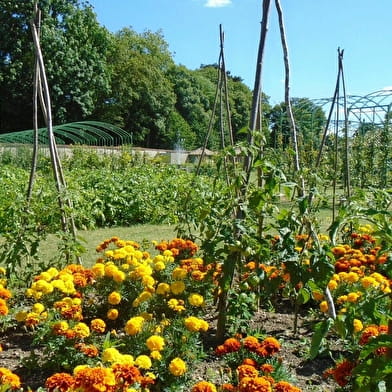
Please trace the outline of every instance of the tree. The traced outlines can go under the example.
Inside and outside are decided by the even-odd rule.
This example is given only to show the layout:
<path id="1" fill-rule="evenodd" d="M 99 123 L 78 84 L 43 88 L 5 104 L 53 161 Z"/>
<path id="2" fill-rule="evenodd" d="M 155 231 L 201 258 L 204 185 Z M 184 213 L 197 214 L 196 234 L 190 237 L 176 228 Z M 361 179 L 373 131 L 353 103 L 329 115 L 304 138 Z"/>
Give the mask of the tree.
<path id="1" fill-rule="evenodd" d="M 105 68 L 106 54 L 109 42 L 109 32 L 99 25 L 90 6 L 82 5 L 79 0 L 59 0 L 45 1 L 37 2 L 42 12 L 41 43 L 50 89 L 54 122 L 61 123 L 83 119 L 92 113 L 96 100 L 109 86 L 107 73 Z M 2 1 L 0 8 L 0 36 L 2 37 L 0 47 L 0 130 L 4 132 L 32 128 L 32 86 L 34 66 L 34 55 L 29 22 L 33 14 L 34 0 L 17 1 Z"/>
<path id="2" fill-rule="evenodd" d="M 326 119 L 325 114 L 321 107 L 317 106 L 309 98 L 292 98 L 291 103 L 294 116 L 296 120 L 296 125 L 298 133 L 298 141 L 301 159 L 306 166 L 311 165 L 320 146 L 321 136 L 325 125 Z M 278 148 L 286 149 L 291 143 L 291 133 L 286 112 L 286 106 L 283 102 L 274 106 L 268 114 L 271 130 L 268 143 L 272 148 Z"/>
<path id="3" fill-rule="evenodd" d="M 246 137 L 245 133 L 242 135 L 238 132 L 249 125 L 249 120 L 252 98 L 252 91 L 245 85 L 240 77 L 231 75 L 230 71 L 226 71 L 228 90 L 229 103 L 230 109 L 232 130 L 233 130 L 234 141 L 240 140 Z M 218 79 L 218 64 L 211 64 L 209 65 L 203 65 L 197 70 L 195 72 L 205 77 L 216 87 Z"/>
<path id="4" fill-rule="evenodd" d="M 167 122 L 174 105 L 175 99 L 171 83 L 166 74 L 173 61 L 166 42 L 160 32 L 154 33 L 149 31 L 139 34 L 130 28 L 125 28 L 114 35 L 111 50 L 107 58 L 108 65 L 111 77 L 111 92 L 101 104 L 99 111 L 102 117 L 132 133 L 134 141 L 147 147 L 159 147 L 162 140 L 167 140 Z"/>
<path id="5" fill-rule="evenodd" d="M 180 134 L 181 138 L 184 139 L 185 147 L 189 149 L 202 146 L 205 140 L 212 111 L 211 110 L 213 104 L 215 89 L 214 85 L 209 80 L 193 71 L 189 70 L 184 66 L 180 66 L 174 65 L 169 71 L 169 77 L 173 85 L 173 89 L 176 96 L 175 108 L 182 118 L 186 121 L 189 126 L 190 130 L 194 135 L 191 142 L 185 135 Z M 217 142 L 216 138 L 212 138 L 208 147 L 212 148 L 217 146 Z"/>

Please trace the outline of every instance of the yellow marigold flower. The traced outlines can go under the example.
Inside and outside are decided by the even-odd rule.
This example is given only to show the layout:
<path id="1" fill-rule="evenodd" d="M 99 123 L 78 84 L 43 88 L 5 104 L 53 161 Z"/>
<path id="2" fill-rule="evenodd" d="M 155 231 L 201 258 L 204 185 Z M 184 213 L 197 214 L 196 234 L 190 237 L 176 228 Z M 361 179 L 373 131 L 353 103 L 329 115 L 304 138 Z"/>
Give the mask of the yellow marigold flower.
<path id="1" fill-rule="evenodd" d="M 203 296 L 197 293 L 191 293 L 188 298 L 189 303 L 193 306 L 198 307 L 200 307 L 204 305 L 204 300 Z"/>
<path id="2" fill-rule="evenodd" d="M 177 295 L 182 293 L 185 289 L 185 285 L 183 281 L 175 281 L 170 285 L 170 289 L 173 294 Z"/>
<path id="3" fill-rule="evenodd" d="M 353 272 L 349 272 L 346 278 L 346 282 L 347 281 L 351 283 L 354 283 L 358 281 L 359 279 L 359 275 L 357 273 Z"/>
<path id="4" fill-rule="evenodd" d="M 155 283 L 155 279 L 150 275 L 146 275 L 142 277 L 142 283 L 144 287 L 153 287 Z"/>
<path id="5" fill-rule="evenodd" d="M 37 314 L 41 314 L 45 309 L 45 306 L 41 303 L 35 303 L 32 307 L 32 311 Z"/>
<path id="6" fill-rule="evenodd" d="M 149 300 L 150 298 L 151 300 L 152 294 L 148 291 L 142 291 L 138 297 L 140 301 L 140 302 L 144 302 Z"/>
<path id="7" fill-rule="evenodd" d="M 128 354 L 122 354 L 119 360 L 119 363 L 124 364 L 130 365 L 133 366 L 134 364 L 134 357 L 132 355 Z"/>
<path id="8" fill-rule="evenodd" d="M 172 274 L 172 278 L 175 280 L 182 280 L 186 278 L 187 276 L 187 270 L 183 268 L 179 267 L 177 267 L 173 270 Z"/>
<path id="9" fill-rule="evenodd" d="M 64 321 L 60 321 L 56 322 L 52 325 L 52 329 L 55 334 L 60 335 L 64 334 L 69 328 L 68 322 L 63 320 Z"/>
<path id="10" fill-rule="evenodd" d="M 159 283 L 156 289 L 156 294 L 161 295 L 166 295 L 164 294 L 170 293 L 170 285 L 166 283 Z"/>
<path id="11" fill-rule="evenodd" d="M 181 376 L 185 374 L 187 370 L 187 368 L 186 364 L 181 358 L 177 357 L 176 356 L 169 364 L 169 370 L 172 375 L 177 376 Z"/>
<path id="12" fill-rule="evenodd" d="M 88 326 L 84 323 L 83 322 L 79 322 L 73 327 L 73 331 L 75 332 L 76 337 L 83 338 L 85 338 L 89 336 L 90 334 L 90 330 Z"/>
<path id="13" fill-rule="evenodd" d="M 328 312 L 328 305 L 327 301 L 322 301 L 319 306 L 320 310 L 324 313 Z"/>
<path id="14" fill-rule="evenodd" d="M 335 290 L 338 286 L 338 282 L 332 279 L 332 281 L 331 279 L 328 283 L 328 287 L 331 291 Z"/>
<path id="15" fill-rule="evenodd" d="M 136 316 L 127 321 L 127 322 L 124 328 L 126 333 L 129 335 L 133 336 L 140 332 L 142 329 L 143 324 L 145 320 L 143 317 L 137 316 Z"/>
<path id="16" fill-rule="evenodd" d="M 347 296 L 347 301 L 353 303 L 357 302 L 360 296 L 358 293 L 350 292 Z"/>
<path id="17" fill-rule="evenodd" d="M 197 332 L 201 331 L 205 332 L 207 331 L 209 326 L 207 322 L 205 320 L 192 316 L 185 318 L 184 321 L 185 326 L 189 331 L 193 332 Z"/>
<path id="18" fill-rule="evenodd" d="M 139 266 L 135 268 L 135 270 L 131 273 L 132 275 L 131 277 L 135 279 L 139 279 L 146 275 L 152 275 L 153 271 L 150 265 L 140 264 Z"/>
<path id="19" fill-rule="evenodd" d="M 174 298 L 170 299 L 168 302 L 169 309 L 170 308 L 175 311 L 180 313 L 181 312 L 185 310 L 185 307 L 183 306 L 183 302 L 182 300 L 178 300 Z"/>
<path id="20" fill-rule="evenodd" d="M 361 283 L 364 288 L 368 288 L 376 285 L 377 282 L 376 281 L 373 277 L 369 276 L 366 276 L 361 279 Z"/>
<path id="21" fill-rule="evenodd" d="M 320 241 L 329 241 L 329 236 L 324 234 L 319 234 L 318 237 Z"/>
<path id="22" fill-rule="evenodd" d="M 113 277 L 119 270 L 117 266 L 115 264 L 111 263 L 107 263 L 104 268 L 105 274 L 106 277 L 113 278 Z"/>
<path id="23" fill-rule="evenodd" d="M 159 361 L 162 359 L 162 356 L 160 352 L 156 350 L 152 351 L 151 350 L 150 357 L 153 359 Z"/>
<path id="24" fill-rule="evenodd" d="M 62 291 L 66 294 L 73 294 L 77 291 L 76 290 L 72 281 L 64 281 L 64 291 Z"/>
<path id="25" fill-rule="evenodd" d="M 362 322 L 358 319 L 354 319 L 353 322 L 353 326 L 355 334 L 356 333 L 362 331 L 363 327 L 363 326 Z"/>
<path id="26" fill-rule="evenodd" d="M 120 360 L 122 355 L 117 349 L 113 347 L 109 347 L 104 350 L 102 354 L 102 360 L 105 362 L 114 363 L 118 363 Z"/>
<path id="27" fill-rule="evenodd" d="M 347 277 L 348 273 L 346 272 L 339 272 L 338 274 L 340 281 L 347 281 Z"/>
<path id="28" fill-rule="evenodd" d="M 87 366 L 89 365 L 78 365 L 74 368 L 73 373 L 73 375 L 75 375 L 81 371 L 89 367 Z"/>
<path id="29" fill-rule="evenodd" d="M 44 294 L 49 294 L 53 292 L 53 285 L 48 282 L 42 279 L 36 280 L 38 281 L 33 282 L 32 287 L 31 287 L 33 291 L 41 292 Z"/>
<path id="30" fill-rule="evenodd" d="M 112 308 L 107 311 L 107 315 L 106 315 L 109 320 L 116 320 L 118 317 L 119 313 L 117 309 Z"/>
<path id="31" fill-rule="evenodd" d="M 167 249 L 163 251 L 163 256 L 168 257 L 174 256 L 173 255 L 173 254 L 171 250 Z"/>
<path id="32" fill-rule="evenodd" d="M 108 297 L 108 300 L 109 304 L 114 305 L 116 305 L 120 303 L 121 301 L 121 294 L 115 291 L 111 293 L 110 293 Z"/>
<path id="33" fill-rule="evenodd" d="M 18 322 L 24 322 L 26 319 L 28 313 L 25 311 L 20 311 L 16 313 L 15 318 Z"/>
<path id="34" fill-rule="evenodd" d="M 118 283 L 122 283 L 125 280 L 126 276 L 124 272 L 120 270 L 118 270 L 113 273 L 113 280 Z"/>
<path id="35" fill-rule="evenodd" d="M 47 272 L 51 277 L 52 279 L 58 276 L 59 272 L 55 267 L 52 267 L 48 269 Z"/>
<path id="36" fill-rule="evenodd" d="M 379 273 L 375 272 L 370 275 L 370 276 L 375 279 L 378 283 L 382 283 L 387 279 L 384 276 Z"/>
<path id="37" fill-rule="evenodd" d="M 163 350 L 165 345 L 165 341 L 163 337 L 161 336 L 156 335 L 152 335 L 146 340 L 146 344 L 149 350 L 152 351 L 161 351 Z"/>
<path id="38" fill-rule="evenodd" d="M 139 355 L 135 360 L 135 365 L 140 368 L 143 369 L 149 369 L 152 367 L 152 363 L 150 357 L 146 355 Z"/>
<path id="39" fill-rule="evenodd" d="M 157 271 L 161 271 L 165 269 L 166 267 L 165 263 L 163 261 L 159 261 L 154 263 L 154 270 Z"/>
<path id="40" fill-rule="evenodd" d="M 4 267 L 0 267 L 0 275 L 6 275 L 6 269 Z"/>
<path id="41" fill-rule="evenodd" d="M 96 318 L 98 319 L 93 319 L 90 324 L 92 330 L 99 333 L 104 333 L 106 328 L 106 326 L 105 322 L 101 319 Z"/>
<path id="42" fill-rule="evenodd" d="M 338 297 L 336 302 L 339 304 L 341 304 L 347 301 L 347 295 L 343 295 Z"/>
<path id="43" fill-rule="evenodd" d="M 50 282 L 52 278 L 52 276 L 47 272 L 43 272 L 39 275 L 39 279 L 45 280 L 46 282 Z"/>
<path id="44" fill-rule="evenodd" d="M 54 288 L 64 293 L 65 293 L 66 289 L 66 287 L 63 280 L 59 279 L 55 279 L 54 281 L 53 279 L 51 283 Z"/>

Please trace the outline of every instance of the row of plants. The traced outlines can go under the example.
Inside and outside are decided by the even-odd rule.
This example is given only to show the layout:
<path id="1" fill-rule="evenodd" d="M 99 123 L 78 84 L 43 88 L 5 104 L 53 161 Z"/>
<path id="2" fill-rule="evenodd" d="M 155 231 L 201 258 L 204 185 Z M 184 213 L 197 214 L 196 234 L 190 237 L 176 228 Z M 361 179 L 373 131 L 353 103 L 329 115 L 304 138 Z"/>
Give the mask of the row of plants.
<path id="1" fill-rule="evenodd" d="M 190 390 L 195 391 L 298 391 L 278 354 L 283 343 L 272 337 L 246 330 L 234 321 L 245 312 L 232 306 L 229 313 L 232 337 L 207 347 L 202 345 L 207 334 L 213 334 L 215 327 L 210 323 L 215 313 L 214 304 L 221 290 L 223 266 L 219 263 L 207 263 L 197 254 L 198 248 L 194 241 L 178 239 L 154 244 L 155 254 L 140 248 L 139 244 L 114 237 L 98 245 L 97 250 L 101 255 L 91 269 L 71 263 L 60 270 L 52 267 L 36 276 L 25 293 L 13 296 L 7 286 L 6 271 L 1 269 L 0 311 L 3 330 L 16 322 L 33 332 L 35 348 L 24 364 L 33 371 L 38 367 L 51 373 L 44 384 L 47 391 L 71 391 L 76 390 L 97 391 L 132 390 L 171 391 Z M 334 355 L 329 342 L 339 339 L 343 348 L 335 359 L 337 365 L 325 373 L 325 377 L 332 377 L 343 391 L 383 390 L 382 386 L 389 388 L 392 380 L 390 376 L 392 340 L 389 328 L 391 299 L 391 271 L 390 258 L 378 238 L 369 233 L 369 225 L 360 227 L 361 233 L 354 232 L 346 237 L 347 241 L 336 246 L 330 246 L 333 271 L 327 285 L 332 295 L 329 299 L 314 279 L 296 285 L 303 298 L 310 294 L 302 303 L 307 305 L 312 317 L 314 332 L 308 358 L 313 359 L 319 355 Z M 292 289 L 293 277 L 283 261 L 279 266 L 271 261 L 263 263 L 248 261 L 234 289 L 249 296 L 273 288 L 276 297 L 285 298 Z M 219 374 L 212 380 L 197 380 L 189 370 L 202 361 L 209 361 L 211 355 L 222 361 Z M 308 258 L 304 263 L 311 270 L 314 244 L 298 234 L 295 239 L 297 253 L 305 253 Z M 2 383 L 12 390 L 21 387 L 19 377 L 4 367 L 2 371 Z M 98 384 L 91 385 L 93 378 Z"/>
<path id="2" fill-rule="evenodd" d="M 203 192 L 211 183 L 208 177 L 194 178 L 193 174 L 174 166 L 151 161 L 145 161 L 139 156 L 133 156 L 125 150 L 118 156 L 109 154 L 101 156 L 94 152 L 87 153 L 76 149 L 71 157 L 64 161 L 64 173 L 67 185 L 67 195 L 72 201 L 74 207 L 72 214 L 78 229 L 92 229 L 109 226 L 121 226 L 142 223 L 163 223 L 172 224 L 177 222 L 176 212 L 185 190 L 192 184 L 196 192 Z M 2 179 L 2 186 L 0 192 L 0 231 L 1 235 L 15 230 L 21 213 L 25 214 L 24 204 L 26 196 L 26 191 L 30 170 L 12 165 L 2 165 L 0 175 Z M 33 194 L 28 211 L 36 220 L 32 222 L 42 231 L 55 232 L 60 229 L 60 215 L 53 177 L 49 160 L 42 156 L 40 163 L 41 167 L 36 176 Z"/>
<path id="3" fill-rule="evenodd" d="M 296 392 L 300 390 L 288 382 L 290 378 L 278 356 L 281 343 L 273 337 L 244 335 L 226 339 L 222 344 L 208 348 L 203 345 L 203 336 L 214 331 L 209 319 L 214 314 L 213 303 L 217 296 L 222 270 L 219 264 L 208 264 L 197 255 L 198 246 L 190 240 L 175 239 L 169 242 L 155 243 L 155 255 L 140 248 L 139 244 L 113 237 L 98 245 L 97 250 L 101 255 L 91 269 L 71 263 L 60 270 L 52 267 L 36 276 L 27 290 L 18 297 L 12 297 L 4 279 L 1 295 L 8 301 L 2 313 L 4 325 L 13 323 L 11 317 L 34 334 L 33 350 L 30 357 L 23 363 L 33 371 L 40 367 L 50 374 L 43 387 L 49 391 L 172 391 L 191 390 L 195 392 L 210 391 L 255 390 Z M 201 360 L 207 360 L 207 355 L 215 355 L 222 359 L 220 381 L 195 378 L 191 369 L 196 369 Z M 5 389 L 19 389 L 22 385 L 18 375 L 0 367 L 1 383 Z"/>

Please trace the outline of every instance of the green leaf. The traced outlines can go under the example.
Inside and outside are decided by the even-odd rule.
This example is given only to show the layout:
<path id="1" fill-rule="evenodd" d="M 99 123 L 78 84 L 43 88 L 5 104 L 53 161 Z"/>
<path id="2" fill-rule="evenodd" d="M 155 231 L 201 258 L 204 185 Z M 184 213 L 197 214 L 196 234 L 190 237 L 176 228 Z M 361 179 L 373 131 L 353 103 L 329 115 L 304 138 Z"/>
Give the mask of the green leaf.
<path id="1" fill-rule="evenodd" d="M 312 337 L 311 345 L 310 350 L 310 359 L 312 359 L 316 358 L 320 351 L 320 349 L 323 340 L 327 334 L 334 323 L 334 319 L 329 318 L 328 319 L 323 321 L 316 324 L 314 328 L 314 333 Z"/>

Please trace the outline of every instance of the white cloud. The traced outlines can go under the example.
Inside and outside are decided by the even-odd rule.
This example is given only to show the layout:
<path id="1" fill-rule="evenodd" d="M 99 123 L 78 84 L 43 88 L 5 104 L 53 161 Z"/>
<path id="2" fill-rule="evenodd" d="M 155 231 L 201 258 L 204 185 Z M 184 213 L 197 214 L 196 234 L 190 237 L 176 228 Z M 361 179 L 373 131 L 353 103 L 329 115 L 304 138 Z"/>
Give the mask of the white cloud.
<path id="1" fill-rule="evenodd" d="M 205 4 L 206 7 L 214 8 L 223 7 L 227 6 L 231 4 L 231 0 L 207 0 L 207 2 Z"/>

